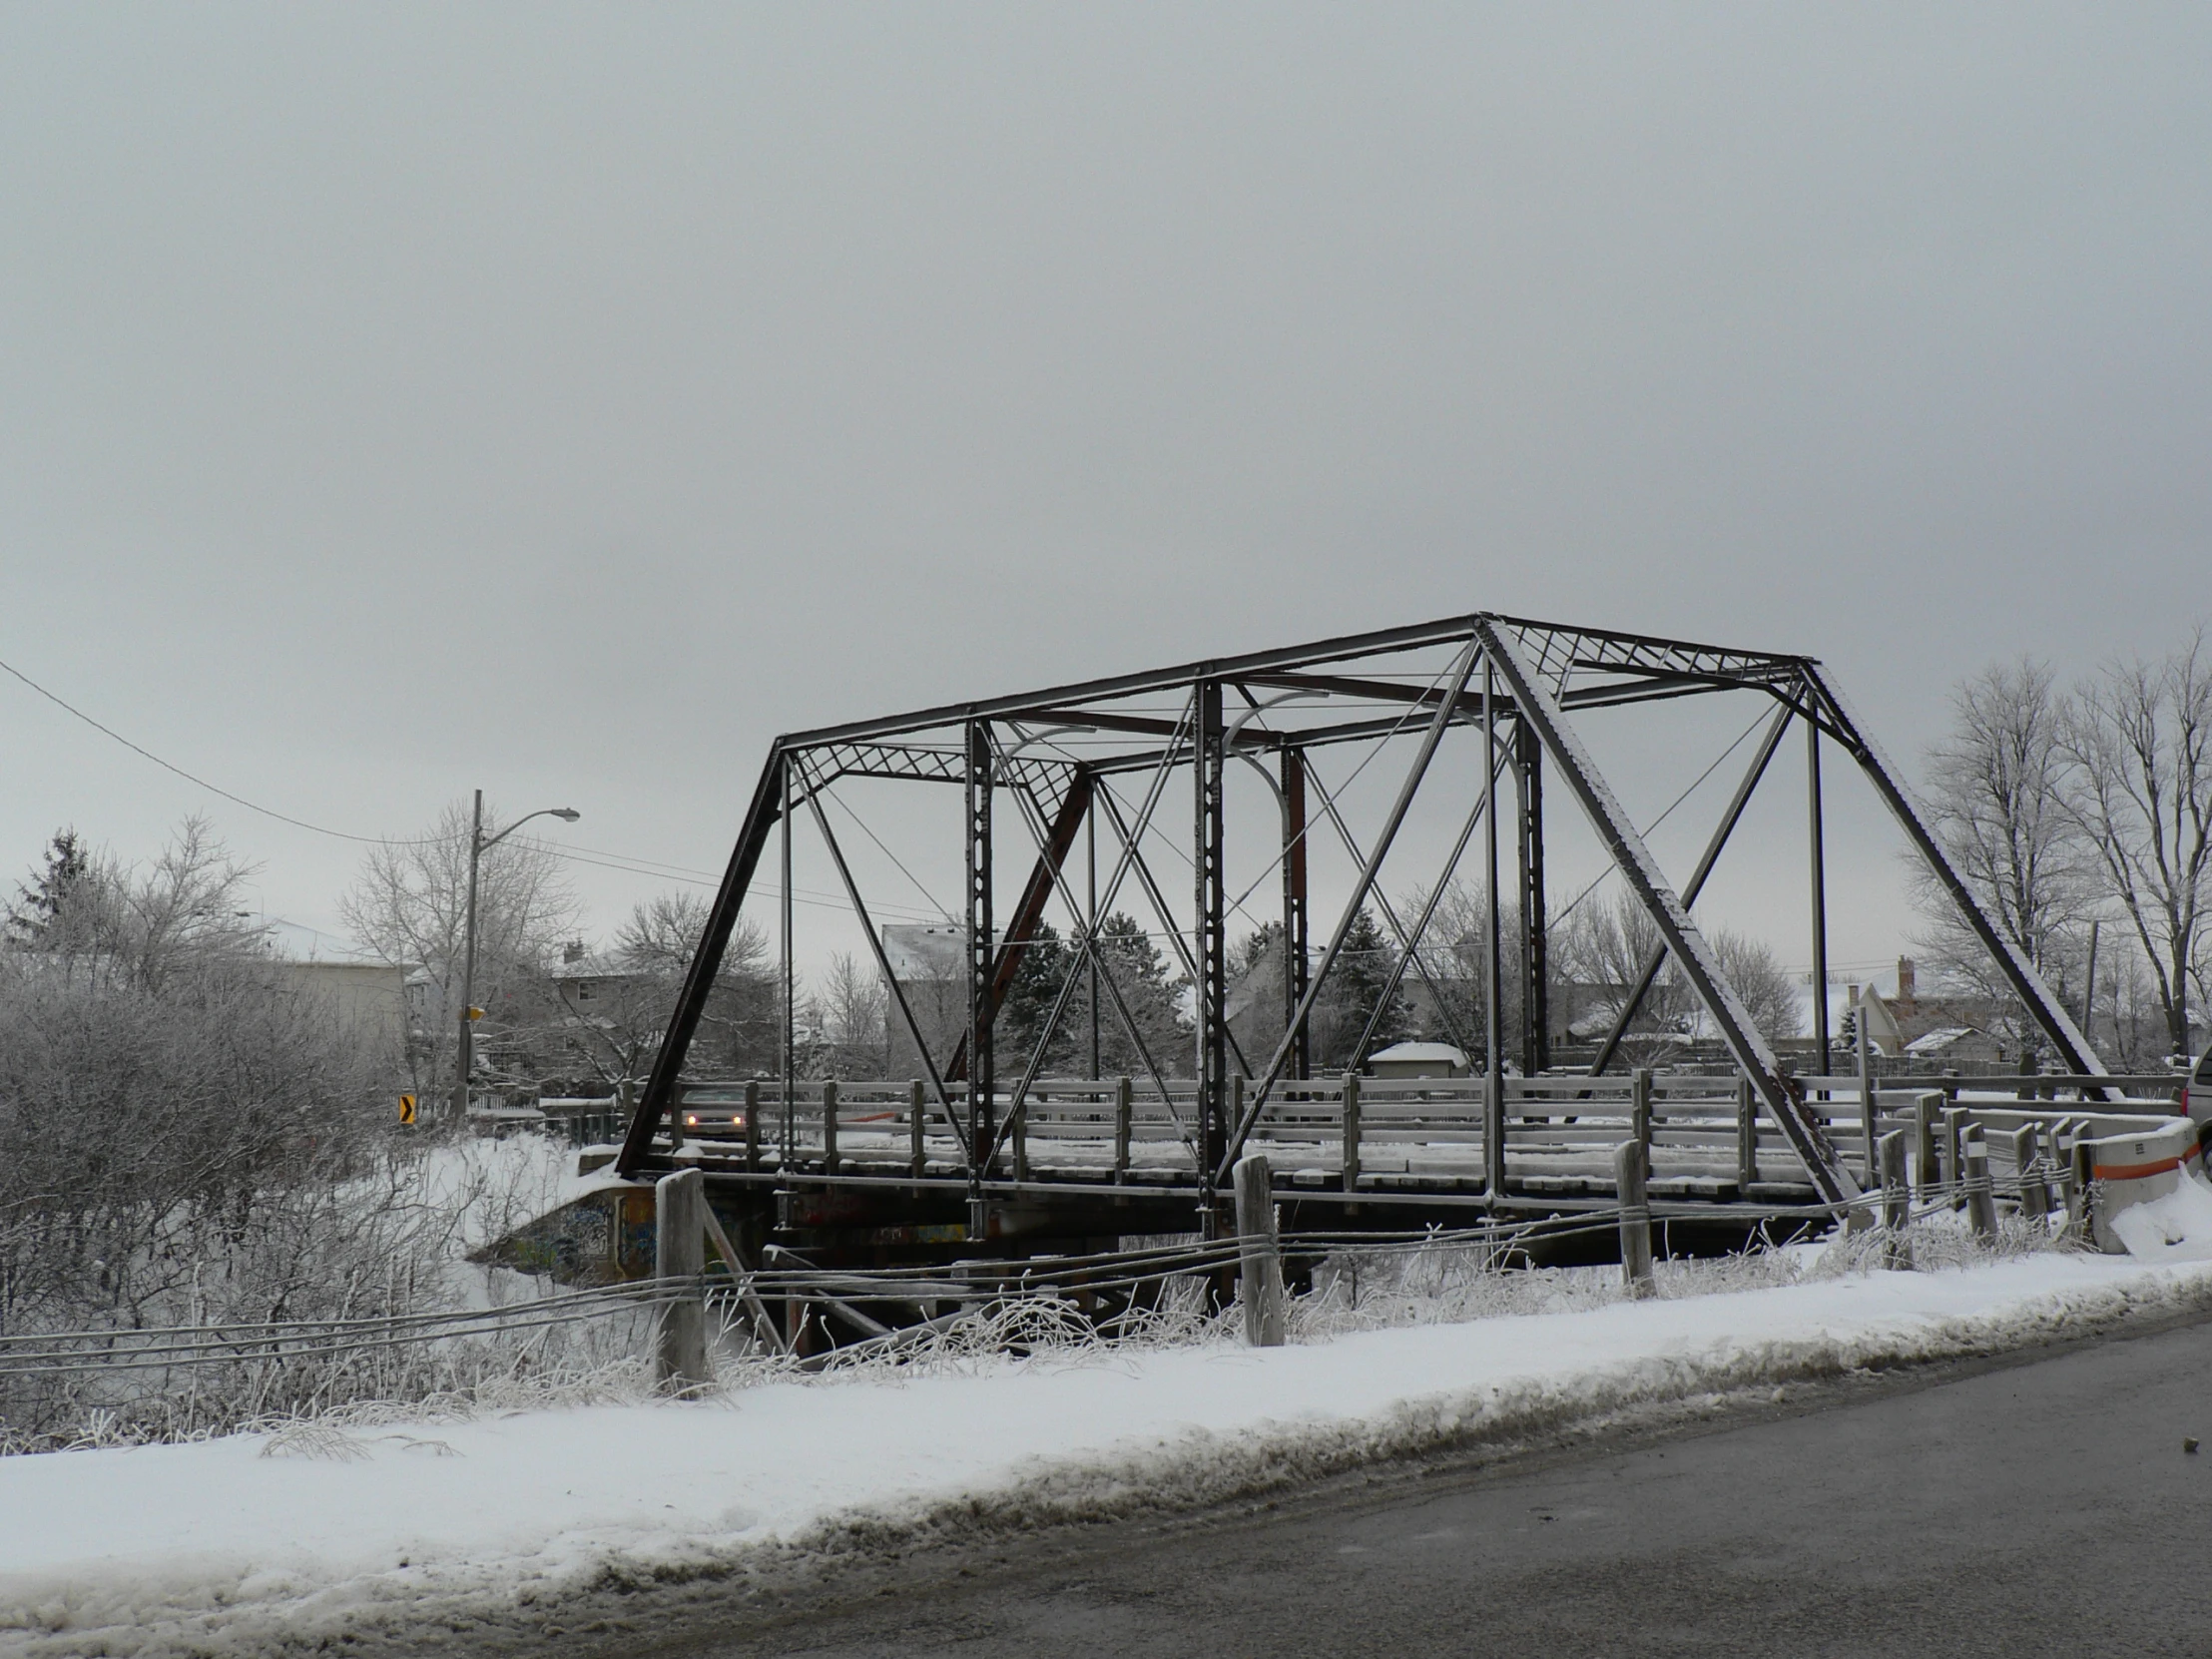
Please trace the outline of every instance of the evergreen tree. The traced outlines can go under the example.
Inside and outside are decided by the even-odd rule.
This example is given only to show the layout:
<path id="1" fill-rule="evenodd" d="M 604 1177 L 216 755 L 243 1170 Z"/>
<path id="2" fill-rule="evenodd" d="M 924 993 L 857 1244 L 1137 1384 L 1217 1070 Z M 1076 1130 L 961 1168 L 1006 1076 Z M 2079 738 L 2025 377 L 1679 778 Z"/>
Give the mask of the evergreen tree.
<path id="1" fill-rule="evenodd" d="M 1041 922 L 1025 948 L 999 1011 L 997 1066 L 1002 1079 L 1016 1078 L 1026 1068 L 1076 960 L 1076 952 L 1049 922 Z M 1080 991 L 1054 1032 L 1042 1066 L 1042 1075 L 1054 1075 L 1077 1056 L 1080 1025 L 1075 1013 Z"/>
<path id="2" fill-rule="evenodd" d="M 92 872 L 92 862 L 74 829 L 63 829 L 54 834 L 46 851 L 44 865 L 26 882 L 18 884 L 18 901 L 10 907 L 4 927 L 11 941 L 34 948 L 49 942 Z"/>
<path id="3" fill-rule="evenodd" d="M 1317 1003 L 1312 1029 L 1316 1065 L 1336 1069 L 1357 1068 L 1373 1053 L 1409 1037 L 1413 1030 L 1412 1011 L 1401 994 L 1391 994 L 1364 1048 L 1360 1041 L 1391 978 L 1399 954 L 1367 908 L 1357 914 Z"/>

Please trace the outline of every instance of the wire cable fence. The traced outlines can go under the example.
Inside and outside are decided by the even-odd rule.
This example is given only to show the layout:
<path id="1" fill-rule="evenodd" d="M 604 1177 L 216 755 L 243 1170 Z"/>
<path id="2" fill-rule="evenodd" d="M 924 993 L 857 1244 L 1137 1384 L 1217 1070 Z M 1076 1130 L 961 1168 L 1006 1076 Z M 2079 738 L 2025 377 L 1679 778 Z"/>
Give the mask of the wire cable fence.
<path id="1" fill-rule="evenodd" d="M 664 1306 L 705 1302 L 729 1383 L 882 1364 L 1115 1343 L 1228 1340 L 1238 1269 L 1263 1244 L 1293 1269 L 1292 1334 L 1303 1341 L 1352 1330 L 1603 1303 L 1621 1295 L 1616 1267 L 1529 1272 L 1556 1260 L 1602 1263 L 1628 1212 L 1607 1205 L 1548 1216 L 1389 1232 L 1308 1229 L 1258 1239 L 1171 1237 L 1093 1254 L 861 1269 L 823 1267 L 779 1246 L 742 1274 L 719 1261 L 706 1273 L 571 1290 L 497 1306 L 334 1318 L 0 1333 L 0 1450 L 24 1450 L 110 1438 L 176 1439 L 375 1402 L 556 1398 L 570 1385 L 636 1398 L 648 1389 L 645 1359 Z M 1664 1262 L 1680 1293 L 1784 1282 L 1802 1270 L 1775 1247 L 1822 1233 L 1870 1241 L 1843 1266 L 1883 1265 L 1875 1244 L 1909 1235 L 1925 1266 L 2076 1245 L 2085 1194 L 2030 1226 L 2026 1196 L 2055 1186 L 2059 1172 L 2037 1165 L 2006 1178 L 1972 1177 L 1918 1186 L 1905 1203 L 1878 1188 L 1850 1201 L 1777 1210 L 1750 1249 L 1721 1263 Z M 1992 1236 L 1974 1237 L 1957 1216 L 1979 1192 L 2011 1206 Z M 793 1339 L 812 1325 L 827 1348 L 802 1358 Z M 1905 1230 L 1849 1225 L 1855 1214 L 1880 1220 L 1884 1208 Z"/>

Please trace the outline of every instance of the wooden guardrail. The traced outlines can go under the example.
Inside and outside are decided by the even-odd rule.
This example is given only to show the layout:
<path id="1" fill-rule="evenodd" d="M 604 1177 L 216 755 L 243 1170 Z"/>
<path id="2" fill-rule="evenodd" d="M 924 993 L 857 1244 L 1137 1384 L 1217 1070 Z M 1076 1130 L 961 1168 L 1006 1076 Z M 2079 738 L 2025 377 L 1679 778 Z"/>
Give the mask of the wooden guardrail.
<path id="1" fill-rule="evenodd" d="M 1652 1200 L 1801 1202 L 1812 1185 L 1796 1153 L 1740 1076 L 1637 1073 L 1507 1079 L 1501 1117 L 1507 1190 L 1525 1196 L 1612 1197 L 1614 1149 L 1627 1139 L 1646 1147 Z M 1407 1187 L 1484 1191 L 1487 1120 L 1484 1079 L 1336 1077 L 1281 1085 L 1254 1127 L 1249 1150 L 1267 1152 L 1280 1186 L 1353 1192 Z M 949 1177 L 964 1172 L 965 1087 L 953 1084 L 943 1100 L 919 1080 L 805 1080 L 785 1099 L 780 1080 L 685 1083 L 677 1105 L 686 1136 L 742 1148 L 748 1170 Z M 1985 1129 L 2001 1171 L 2012 1134 L 2025 1125 L 2100 1124 L 2104 1134 L 2172 1115 L 2182 1080 L 2162 1074 L 2124 1077 L 1877 1078 L 1868 1102 L 1855 1075 L 1801 1078 L 1812 1108 L 1864 1189 L 1880 1186 L 1878 1143 L 1900 1129 L 1920 1151 L 1924 1097 L 1941 1098 L 1928 1169 L 1953 1169 L 1943 1153 L 1972 1125 Z M 1195 1180 L 1197 1091 L 1191 1079 L 1039 1079 L 1016 1108 L 1003 1096 L 993 1177 L 1177 1185 Z M 1245 1079 L 1234 1078 L 1232 1107 L 1241 1107 Z M 2083 1097 L 2098 1090 L 2122 1097 L 2097 1103 Z"/>

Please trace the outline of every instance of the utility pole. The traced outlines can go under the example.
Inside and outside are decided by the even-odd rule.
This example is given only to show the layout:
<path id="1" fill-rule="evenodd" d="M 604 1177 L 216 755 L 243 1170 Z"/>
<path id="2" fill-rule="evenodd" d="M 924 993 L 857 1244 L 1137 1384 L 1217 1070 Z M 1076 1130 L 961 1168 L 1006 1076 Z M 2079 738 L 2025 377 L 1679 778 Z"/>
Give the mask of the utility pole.
<path id="1" fill-rule="evenodd" d="M 452 1114 L 456 1122 L 465 1119 L 473 1061 L 473 1025 L 479 1011 L 474 1006 L 473 986 L 477 949 L 479 871 L 481 854 L 535 817 L 551 816 L 572 824 L 580 819 L 581 814 L 572 808 L 544 809 L 525 816 L 489 838 L 483 834 L 483 792 L 474 791 L 465 922 L 463 992 L 459 1020 L 456 1073 L 452 1099 Z"/>

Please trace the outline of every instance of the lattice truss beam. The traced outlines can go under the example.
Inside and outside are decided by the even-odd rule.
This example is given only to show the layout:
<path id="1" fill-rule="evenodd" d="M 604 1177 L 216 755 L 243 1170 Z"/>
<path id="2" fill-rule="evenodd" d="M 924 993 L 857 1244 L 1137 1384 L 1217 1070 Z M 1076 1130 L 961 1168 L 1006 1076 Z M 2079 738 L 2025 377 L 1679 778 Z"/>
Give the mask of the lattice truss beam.
<path id="1" fill-rule="evenodd" d="M 975 1205 L 1052 1034 L 1087 981 L 1094 1010 L 1125 1030 L 1163 1101 L 1170 1076 L 1197 1077 L 1196 1113 L 1183 1126 L 1208 1216 L 1248 1133 L 1279 1088 L 1309 1074 L 1311 1018 L 1364 907 L 1382 916 L 1397 953 L 1385 1005 L 1406 974 L 1429 975 L 1421 947 L 1441 895 L 1475 840 L 1490 931 L 1484 980 L 1491 1192 L 1501 1191 L 1503 1071 L 1512 1038 L 1500 1029 L 1501 976 L 1523 975 L 1519 1064 L 1545 1065 L 1543 862 L 1545 774 L 1567 790 L 1661 940 L 1593 1068 L 1602 1071 L 1667 957 L 1831 1203 L 1856 1194 L 1851 1176 L 1689 913 L 1788 728 L 1806 731 L 1811 789 L 1815 983 L 1826 979 L 1818 761 L 1825 740 L 1865 774 L 2065 1063 L 2078 1073 L 2103 1074 L 2086 1038 L 1947 861 L 1912 792 L 1815 659 L 1478 614 L 788 735 L 774 744 L 616 1167 L 639 1168 L 664 1123 L 725 949 L 772 839 L 782 832 L 786 952 L 789 956 L 791 835 L 809 828 L 831 862 L 889 993 L 892 1021 L 918 1049 L 934 1110 L 961 1146 Z M 928 1040 L 826 805 L 847 778 L 948 786 L 961 793 L 963 909 L 966 1020 L 948 1050 Z M 1699 862 L 1679 888 L 1667 879 L 1570 722 L 1594 711 L 1736 690 L 1764 696 L 1775 712 Z M 1147 912 L 1192 991 L 1192 1032 L 1182 1053 L 1165 1053 L 1143 1035 L 1099 936 L 1099 920 L 1118 906 Z M 1272 876 L 1281 893 L 1281 1031 L 1266 1053 L 1246 1053 L 1231 1028 L 1225 923 Z M 1064 919 L 1072 963 L 1035 1051 L 999 1060 L 990 1034 L 1029 946 L 1050 914 Z M 1417 912 L 1407 915 L 1380 881 L 1385 858 L 1421 795 L 1447 794 L 1456 835 Z M 1226 782 L 1255 771 L 1268 783 L 1281 835 L 1271 868 L 1239 893 L 1227 876 Z M 1342 850 L 1358 871 L 1348 897 L 1316 926 L 1308 910 L 1307 869 L 1315 849 Z M 1381 821 L 1356 831 L 1346 800 L 1352 778 L 1373 767 L 1395 783 Z M 1476 736 L 1473 789 L 1431 778 L 1438 751 L 1452 732 Z M 1028 871 L 1010 913 L 994 916 L 993 858 Z M 1518 896 L 1501 897 L 1498 844 L 1509 806 Z M 1081 891 L 1070 861 L 1079 838 L 1089 846 Z M 1826 997 L 1815 995 L 1816 1039 L 1827 1048 Z M 1499 931 L 1508 912 L 1523 930 L 1509 953 Z M 794 1064 L 787 1005 L 784 1069 Z"/>

